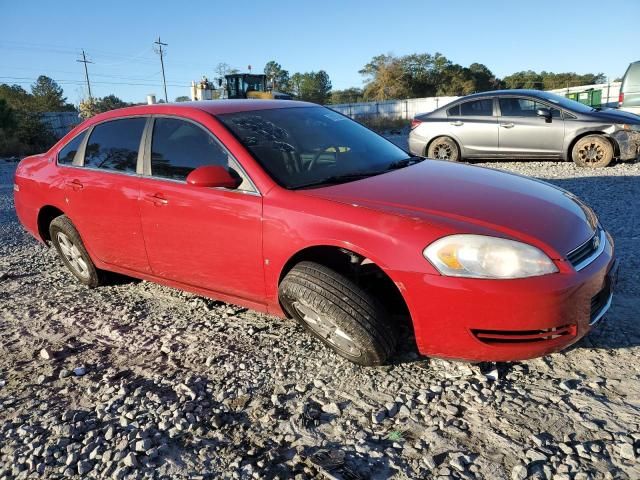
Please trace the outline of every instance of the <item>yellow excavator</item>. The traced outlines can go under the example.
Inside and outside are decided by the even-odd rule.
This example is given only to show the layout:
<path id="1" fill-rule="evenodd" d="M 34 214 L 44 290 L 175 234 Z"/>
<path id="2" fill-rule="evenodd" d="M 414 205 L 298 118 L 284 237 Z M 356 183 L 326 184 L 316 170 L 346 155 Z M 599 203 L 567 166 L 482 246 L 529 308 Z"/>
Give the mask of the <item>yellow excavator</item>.
<path id="1" fill-rule="evenodd" d="M 292 98 L 290 95 L 267 88 L 267 77 L 263 74 L 238 73 L 234 74 L 225 75 L 226 85 L 226 98 L 231 99 L 277 99 L 288 100 Z"/>

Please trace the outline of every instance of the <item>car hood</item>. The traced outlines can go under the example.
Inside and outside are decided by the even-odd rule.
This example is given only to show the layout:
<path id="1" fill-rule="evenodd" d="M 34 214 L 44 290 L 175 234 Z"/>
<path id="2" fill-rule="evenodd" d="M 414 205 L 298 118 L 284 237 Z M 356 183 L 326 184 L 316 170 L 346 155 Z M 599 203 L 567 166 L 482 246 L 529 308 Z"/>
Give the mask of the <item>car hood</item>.
<path id="1" fill-rule="evenodd" d="M 540 181 L 491 169 L 443 161 L 427 160 L 418 164 L 398 170 L 357 181 L 309 190 L 305 190 L 305 194 L 422 220 L 456 233 L 481 233 L 513 238 L 528 242 L 543 248 L 550 254 L 561 257 L 590 238 L 593 234 L 597 221 L 591 210 L 580 202 L 571 193 Z"/>
<path id="2" fill-rule="evenodd" d="M 608 110 L 595 111 L 585 114 L 588 115 L 603 122 L 623 124 L 640 124 L 640 116 L 633 113 L 618 110 L 610 109 L 606 109 Z"/>

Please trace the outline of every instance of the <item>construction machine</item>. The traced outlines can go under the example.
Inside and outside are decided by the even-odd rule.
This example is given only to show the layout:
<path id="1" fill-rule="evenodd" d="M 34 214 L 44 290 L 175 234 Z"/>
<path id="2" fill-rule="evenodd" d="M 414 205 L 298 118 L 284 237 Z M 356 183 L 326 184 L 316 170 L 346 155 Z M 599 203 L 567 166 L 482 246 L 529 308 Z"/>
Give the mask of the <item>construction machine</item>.
<path id="1" fill-rule="evenodd" d="M 284 100 L 291 99 L 290 95 L 284 93 L 278 92 L 267 86 L 267 76 L 263 74 L 239 73 L 233 74 L 225 75 L 226 86 L 225 90 L 226 98 L 233 99 L 282 99 Z"/>

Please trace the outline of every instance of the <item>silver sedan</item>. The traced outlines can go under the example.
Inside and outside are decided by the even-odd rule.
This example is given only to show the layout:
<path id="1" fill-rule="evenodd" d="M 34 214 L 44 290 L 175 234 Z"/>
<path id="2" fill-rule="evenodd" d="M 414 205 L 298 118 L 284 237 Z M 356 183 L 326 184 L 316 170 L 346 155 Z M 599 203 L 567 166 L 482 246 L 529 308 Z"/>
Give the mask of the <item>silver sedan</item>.
<path id="1" fill-rule="evenodd" d="M 409 138 L 409 145 L 411 153 L 432 158 L 456 161 L 463 159 L 488 158 L 573 160 L 577 165 L 585 167 L 604 167 L 614 159 L 623 160 L 634 160 L 640 155 L 640 116 L 622 111 L 597 109 L 549 92 L 533 90 L 502 90 L 469 95 L 427 114 L 418 115 L 414 118 Z"/>

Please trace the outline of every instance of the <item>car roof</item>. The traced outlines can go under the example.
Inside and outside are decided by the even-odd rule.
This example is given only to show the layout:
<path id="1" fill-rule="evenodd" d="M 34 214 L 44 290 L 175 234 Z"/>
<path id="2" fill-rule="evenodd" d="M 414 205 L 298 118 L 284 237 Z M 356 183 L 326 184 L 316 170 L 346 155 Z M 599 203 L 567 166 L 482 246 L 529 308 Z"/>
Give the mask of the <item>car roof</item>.
<path id="1" fill-rule="evenodd" d="M 312 103 L 299 101 L 283 100 L 241 99 L 235 99 L 231 100 L 221 100 L 193 101 L 169 103 L 162 103 L 147 105 L 141 105 L 112 110 L 92 117 L 92 119 L 98 120 L 109 118 L 116 118 L 122 116 L 150 114 L 179 114 L 181 110 L 200 110 L 214 115 L 239 112 L 254 111 L 270 109 L 293 108 L 319 106 Z"/>
<path id="2" fill-rule="evenodd" d="M 521 95 L 540 96 L 544 96 L 544 91 L 533 89 L 505 89 L 501 90 L 496 90 L 477 93 L 471 94 L 463 97 L 458 100 L 482 97 L 501 95 Z"/>

